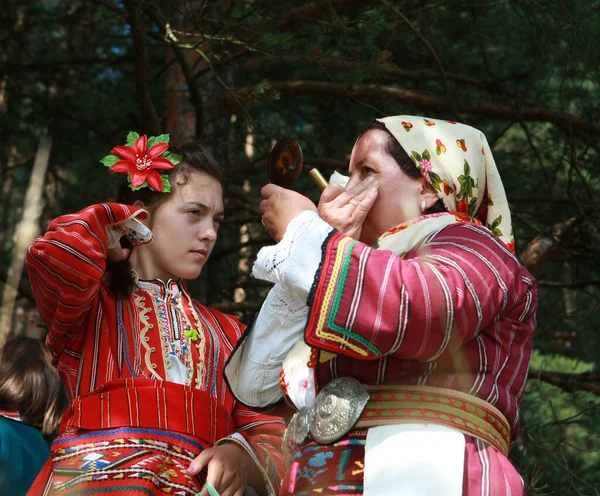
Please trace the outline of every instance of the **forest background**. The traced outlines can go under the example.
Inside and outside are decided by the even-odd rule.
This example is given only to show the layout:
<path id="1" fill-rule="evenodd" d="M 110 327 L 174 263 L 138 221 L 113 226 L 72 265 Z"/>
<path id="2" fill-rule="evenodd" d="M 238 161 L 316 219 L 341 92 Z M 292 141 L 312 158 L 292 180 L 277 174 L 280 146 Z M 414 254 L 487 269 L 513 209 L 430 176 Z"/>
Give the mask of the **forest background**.
<path id="1" fill-rule="evenodd" d="M 38 318 L 22 261 L 26 244 L 55 217 L 101 201 L 114 200 L 120 178 L 98 163 L 115 144 L 124 144 L 129 130 L 154 135 L 169 132 L 174 145 L 198 138 L 207 144 L 226 169 L 226 217 L 217 247 L 201 278 L 192 284 L 192 291 L 205 303 L 239 315 L 246 323 L 259 307 L 269 287 L 251 277 L 251 264 L 259 248 L 271 242 L 260 223 L 260 187 L 267 182 L 265 164 L 273 143 L 284 136 L 298 139 L 304 150 L 306 167 L 317 166 L 326 175 L 347 169 L 349 153 L 361 128 L 378 116 L 412 114 L 462 121 L 481 129 L 488 138 L 504 181 L 512 209 L 518 255 L 539 281 L 538 328 L 519 435 L 510 454 L 526 480 L 528 495 L 600 495 L 600 264 L 600 162 L 600 3 L 596 0 L 319 0 L 315 1 L 261 0 L 5 0 L 0 13 L 0 285 L 3 295 L 1 328 L 15 335 L 44 336 L 45 330 Z M 316 202 L 320 192 L 306 175 L 295 186 Z"/>

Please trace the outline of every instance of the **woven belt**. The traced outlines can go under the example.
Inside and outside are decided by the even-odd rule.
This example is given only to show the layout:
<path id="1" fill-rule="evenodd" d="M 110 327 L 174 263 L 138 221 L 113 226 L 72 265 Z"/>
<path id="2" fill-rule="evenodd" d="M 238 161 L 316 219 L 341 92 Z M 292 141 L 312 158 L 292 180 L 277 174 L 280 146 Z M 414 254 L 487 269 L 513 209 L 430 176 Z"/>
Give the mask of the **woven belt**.
<path id="1" fill-rule="evenodd" d="M 364 386 L 351 377 L 336 378 L 320 391 L 313 408 L 303 408 L 297 412 L 291 420 L 284 436 L 284 446 L 288 452 L 304 442 L 309 432 L 313 440 L 323 444 L 328 444 L 336 441 L 353 429 L 357 429 L 406 423 L 429 423 L 447 426 L 484 441 L 507 455 L 510 442 L 510 427 L 507 420 L 500 411 L 488 403 L 476 397 L 459 391 L 423 386 Z"/>
<path id="2" fill-rule="evenodd" d="M 510 426 L 503 414 L 495 407 L 476 397 L 459 391 L 423 386 L 367 386 L 370 398 L 355 428 L 364 428 L 405 423 L 430 423 L 447 426 L 479 439 L 491 445 L 506 456 L 510 445 Z"/>
<path id="3" fill-rule="evenodd" d="M 107 383 L 90 393 L 83 395 L 74 401 L 70 409 L 65 415 L 63 422 L 67 421 L 73 427 L 93 430 L 104 429 L 113 429 L 121 427 L 138 427 L 177 432 L 197 437 L 212 444 L 233 432 L 233 423 L 229 414 L 206 392 L 173 383 L 148 379 L 121 379 Z"/>

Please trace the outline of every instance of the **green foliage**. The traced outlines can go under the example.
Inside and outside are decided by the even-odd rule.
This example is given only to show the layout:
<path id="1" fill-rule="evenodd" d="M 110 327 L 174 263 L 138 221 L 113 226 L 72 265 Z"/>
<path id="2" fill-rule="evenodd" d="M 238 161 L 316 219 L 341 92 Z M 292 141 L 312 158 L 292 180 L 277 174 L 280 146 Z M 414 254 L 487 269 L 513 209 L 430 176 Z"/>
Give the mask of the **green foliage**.
<path id="1" fill-rule="evenodd" d="M 538 469 L 538 487 L 545 486 L 547 494 L 594 494 L 592 489 L 600 487 L 600 425 L 597 420 L 600 409 L 600 397 L 582 390 L 571 394 L 541 381 L 530 380 L 523 402 L 523 417 L 521 433 L 517 447 L 513 451 L 513 459 L 522 466 L 523 472 L 531 474 L 527 467 L 531 467 L 534 459 Z M 544 355 L 537 350 L 532 357 L 531 365 L 534 369 L 578 374 L 594 370 L 595 364 L 569 358 L 562 355 Z M 531 490 L 530 494 L 541 494 Z"/>
<path id="2" fill-rule="evenodd" d="M 294 38 L 291 33 L 277 33 L 267 32 L 262 35 L 262 45 L 265 49 L 270 50 L 275 49 L 284 50 L 288 50 L 293 46 Z"/>
<path id="3" fill-rule="evenodd" d="M 147 149 L 151 148 L 153 146 L 158 143 L 169 143 L 170 138 L 170 134 L 162 134 L 158 136 L 151 136 L 148 140 L 147 145 Z"/>
<path id="4" fill-rule="evenodd" d="M 111 154 L 104 157 L 100 160 L 101 163 L 107 167 L 111 167 L 116 164 L 116 162 L 122 159 L 118 156 L 113 154 Z"/>
<path id="5" fill-rule="evenodd" d="M 225 168 L 226 219 L 213 254 L 200 279 L 190 283 L 192 290 L 209 304 L 221 305 L 248 321 L 269 288 L 251 278 L 249 269 L 259 247 L 271 243 L 260 223 L 260 189 L 266 181 L 264 163 L 275 140 L 286 136 L 300 140 L 307 170 L 316 165 L 327 176 L 336 169 L 345 171 L 356 136 L 375 118 L 399 113 L 460 120 L 480 129 L 486 134 L 508 193 L 518 253 L 523 251 L 538 235 L 553 240 L 554 226 L 575 217 L 575 227 L 532 269 L 541 286 L 533 370 L 576 374 L 597 370 L 600 359 L 600 267 L 597 262 L 600 243 L 599 161 L 600 7 L 598 0 L 568 0 L 557 2 L 462 1 L 458 2 L 296 2 L 278 0 L 193 3 L 178 0 L 143 3 L 145 49 L 136 48 L 123 2 L 10 1 L 0 14 L 5 33 L 0 38 L 0 171 L 2 190 L 0 224 L 1 268 L 10 263 L 13 230 L 19 219 L 35 151 L 44 128 L 50 128 L 53 142 L 41 228 L 52 218 L 104 200 L 114 201 L 124 176 L 106 171 L 119 158 L 106 154 L 127 135 L 126 145 L 133 146 L 140 134 L 153 135 L 147 146 L 163 141 L 170 132 L 173 143 L 196 124 L 195 135 L 209 145 Z M 531 485 L 530 494 L 598 494 L 598 420 L 600 406 L 589 384 L 563 389 L 543 380 L 531 379 L 524 397 L 522 428 L 511 455 Z M 472 212 L 473 181 L 466 163 L 458 193 Z M 316 202 L 320 193 L 305 173 L 294 187 Z M 165 19 L 184 48 L 175 54 L 165 42 Z M 155 130 L 143 106 L 151 101 L 163 129 Z M 378 86 L 397 90 L 395 98 L 381 96 Z M 169 150 L 163 156 L 177 164 L 181 158 Z M 189 81 L 181 69 L 182 59 L 193 76 Z M 432 184 L 442 188 L 441 178 L 431 175 Z M 493 230 L 501 224 L 497 219 L 488 226 Z M 140 80 L 140 67 L 148 69 Z"/>
<path id="6" fill-rule="evenodd" d="M 135 143 L 140 136 L 137 132 L 131 131 L 130 131 L 127 136 L 127 140 L 126 141 L 125 146 L 132 147 L 136 144 Z"/>

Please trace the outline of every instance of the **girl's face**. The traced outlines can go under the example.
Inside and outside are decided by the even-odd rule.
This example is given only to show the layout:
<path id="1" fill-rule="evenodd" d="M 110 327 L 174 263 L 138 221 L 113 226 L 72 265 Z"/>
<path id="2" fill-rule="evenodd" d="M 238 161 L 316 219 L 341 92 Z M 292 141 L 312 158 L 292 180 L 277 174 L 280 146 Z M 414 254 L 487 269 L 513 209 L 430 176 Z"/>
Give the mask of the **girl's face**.
<path id="1" fill-rule="evenodd" d="M 428 185 L 423 177 L 412 177 L 401 170 L 397 162 L 386 150 L 388 137 L 386 131 L 372 130 L 361 136 L 355 145 L 352 152 L 349 165 L 350 179 L 347 190 L 372 174 L 380 184 L 377 197 L 363 224 L 360 240 L 365 243 L 371 245 L 385 232 L 389 229 L 408 220 L 422 215 L 421 208 L 422 201 L 426 201 L 425 208 L 433 207 L 438 198 L 433 189 Z"/>
<path id="2" fill-rule="evenodd" d="M 194 279 L 198 277 L 215 244 L 219 227 L 223 219 L 223 200 L 222 187 L 216 179 L 202 172 L 195 171 L 186 174 L 187 182 L 182 185 L 175 185 L 169 199 L 156 208 L 151 214 L 150 227 L 154 236 L 152 243 L 135 249 L 133 253 L 139 255 L 132 264 L 142 279 L 158 278 L 166 281 L 171 278 Z"/>

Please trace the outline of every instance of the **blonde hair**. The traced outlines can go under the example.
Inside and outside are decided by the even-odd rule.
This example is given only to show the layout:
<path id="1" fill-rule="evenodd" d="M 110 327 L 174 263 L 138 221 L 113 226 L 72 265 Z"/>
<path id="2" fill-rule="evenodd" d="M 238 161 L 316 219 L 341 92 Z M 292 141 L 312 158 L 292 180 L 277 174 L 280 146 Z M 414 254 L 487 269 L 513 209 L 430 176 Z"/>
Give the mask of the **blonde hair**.
<path id="1" fill-rule="evenodd" d="M 62 417 L 69 405 L 68 394 L 56 370 L 51 363 L 51 355 L 45 344 L 34 338 L 19 337 L 7 342 L 0 354 L 0 409 L 18 411 L 22 421 L 40 430 L 44 436 L 51 437 L 56 435 Z"/>

